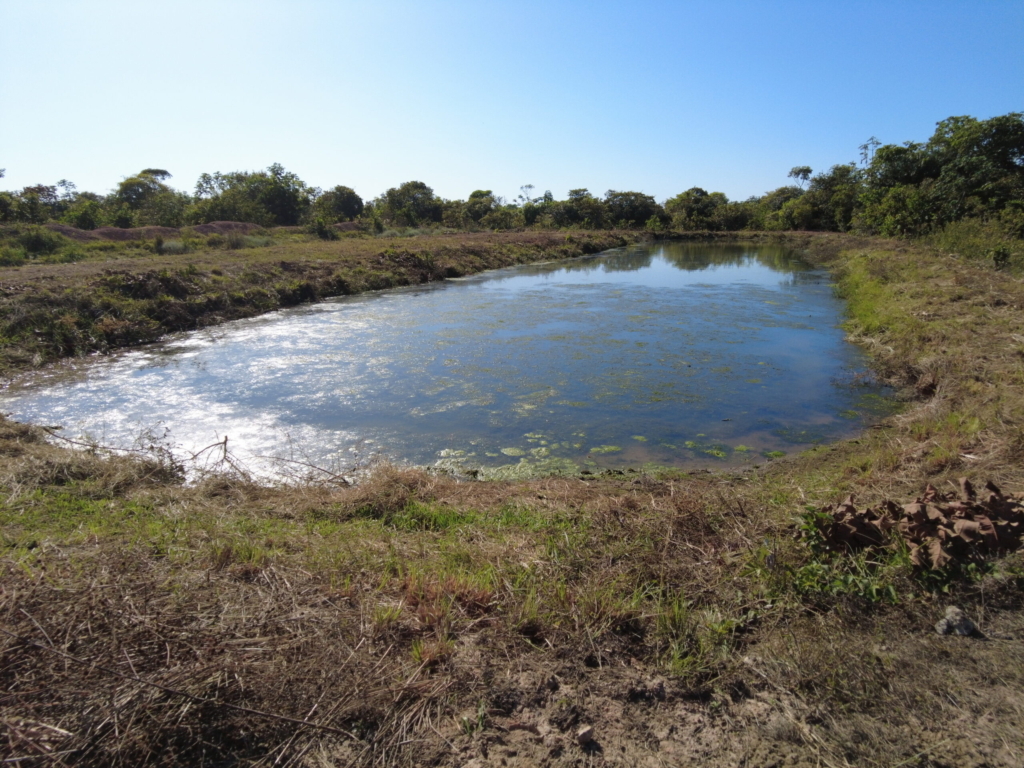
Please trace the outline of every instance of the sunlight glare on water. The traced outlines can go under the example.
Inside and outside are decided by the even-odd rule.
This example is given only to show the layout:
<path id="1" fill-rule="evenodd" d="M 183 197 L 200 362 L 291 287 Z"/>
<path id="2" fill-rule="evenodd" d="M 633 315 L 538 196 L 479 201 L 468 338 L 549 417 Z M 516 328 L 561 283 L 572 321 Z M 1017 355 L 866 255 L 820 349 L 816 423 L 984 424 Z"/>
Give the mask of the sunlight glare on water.
<path id="1" fill-rule="evenodd" d="M 852 434 L 885 410 L 884 392 L 864 382 L 865 359 L 839 329 L 843 309 L 824 271 L 810 268 L 783 247 L 758 245 L 663 244 L 618 250 L 592 257 L 497 271 L 455 281 L 331 300 L 171 338 L 148 348 L 53 368 L 10 385 L 0 405 L 19 420 L 62 425 L 65 436 L 85 435 L 105 445 L 128 446 L 143 436 L 162 439 L 180 453 L 194 452 L 229 435 L 234 454 L 256 472 L 269 472 L 271 456 L 340 470 L 379 454 L 402 463 L 483 468 L 485 476 L 646 465 L 713 466 L 744 464 Z"/>

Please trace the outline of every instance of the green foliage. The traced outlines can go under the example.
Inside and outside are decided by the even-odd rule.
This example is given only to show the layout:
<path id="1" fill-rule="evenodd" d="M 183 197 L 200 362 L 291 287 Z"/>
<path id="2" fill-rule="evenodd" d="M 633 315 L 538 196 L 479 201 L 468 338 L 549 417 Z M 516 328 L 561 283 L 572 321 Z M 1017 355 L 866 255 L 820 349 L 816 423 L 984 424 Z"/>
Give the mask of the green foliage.
<path id="1" fill-rule="evenodd" d="M 788 174 L 788 177 L 796 180 L 801 188 L 810 178 L 813 172 L 812 168 L 808 166 L 799 166 L 792 168 Z"/>
<path id="2" fill-rule="evenodd" d="M 28 255 L 22 247 L 5 245 L 0 247 L 0 266 L 6 267 L 13 266 L 22 266 L 28 259 Z"/>
<path id="3" fill-rule="evenodd" d="M 188 209 L 187 218 L 191 223 L 199 224 L 222 220 L 248 222 L 266 226 L 291 226 L 299 224 L 313 204 L 314 191 L 293 173 L 287 172 L 280 164 L 274 164 L 264 171 L 202 174 L 195 188 L 196 202 Z"/>
<path id="4" fill-rule="evenodd" d="M 797 182 L 743 202 L 730 202 L 724 195 L 693 187 L 665 202 L 665 213 L 671 217 L 673 228 L 685 230 L 735 230 L 742 229 L 847 231 L 854 228 L 888 236 L 921 236 L 953 223 L 970 219 L 998 220 L 1011 240 L 1024 238 L 1024 114 L 1014 113 L 986 120 L 955 116 L 939 123 L 934 135 L 926 144 L 910 142 L 900 145 L 880 145 L 874 138 L 862 146 L 862 166 L 842 163 L 814 176 L 809 166 L 795 166 L 788 175 Z M 1004 244 L 988 247 L 986 257 L 1005 266 L 1012 266 L 1016 258 L 1013 246 Z M 629 225 L 620 212 L 611 215 Z"/>
<path id="5" fill-rule="evenodd" d="M 719 208 L 728 204 L 728 198 L 721 192 L 710 193 L 699 187 L 694 187 L 666 201 L 664 208 L 667 215 L 671 217 L 671 227 L 682 230 L 715 230 L 722 229 L 722 220 L 715 215 Z"/>
<path id="6" fill-rule="evenodd" d="M 122 204 L 111 212 L 110 219 L 111 226 L 122 228 L 131 228 L 136 226 L 136 219 L 134 211 L 126 204 Z"/>
<path id="7" fill-rule="evenodd" d="M 890 235 L 918 235 L 969 218 L 998 218 L 1006 211 L 1016 209 L 1024 198 L 1024 113 L 1011 113 L 986 120 L 963 116 L 949 118 L 939 123 L 931 139 L 925 144 L 908 142 L 901 146 L 885 145 L 875 150 L 865 170 L 865 188 L 862 199 L 864 209 L 860 218 L 864 228 Z"/>
<path id="8" fill-rule="evenodd" d="M 667 224 L 668 218 L 662 206 L 657 203 L 653 197 L 638 192 L 609 190 L 605 195 L 604 202 L 608 219 L 620 226 L 635 228 L 644 227 L 652 217 L 660 218 Z"/>
<path id="9" fill-rule="evenodd" d="M 329 223 L 351 221 L 359 217 L 364 212 L 364 203 L 362 199 L 355 191 L 348 187 L 339 185 L 319 195 L 312 206 L 312 215 L 318 219 L 323 219 Z"/>
<path id="10" fill-rule="evenodd" d="M 816 215 L 810 219 L 811 226 L 806 228 L 833 231 L 847 231 L 851 226 L 861 190 L 861 172 L 852 164 L 833 166 L 828 172 L 812 177 L 807 195 L 808 201 L 812 204 Z"/>
<path id="11" fill-rule="evenodd" d="M 90 199 L 82 199 L 73 206 L 62 218 L 63 222 L 83 230 L 92 230 L 102 225 L 103 221 L 103 209 L 98 201 Z"/>
<path id="12" fill-rule="evenodd" d="M 1024 270 L 1024 240 L 1017 235 L 1012 223 L 1006 224 L 1006 218 L 995 220 L 968 219 L 947 224 L 925 238 L 928 243 L 943 251 L 956 254 L 964 258 L 980 261 L 990 261 L 995 268 L 1008 269 L 1017 273 Z"/>
<path id="13" fill-rule="evenodd" d="M 114 226 L 124 226 L 126 222 L 132 222 L 127 226 L 155 226 L 178 227 L 185 223 L 186 213 L 192 201 L 188 195 L 175 191 L 162 182 L 172 175 L 163 169 L 146 169 L 133 176 L 129 177 L 120 182 L 110 201 L 111 205 L 116 207 L 119 213 L 115 215 L 120 222 Z"/>
<path id="14" fill-rule="evenodd" d="M 86 230 L 108 225 L 125 228 L 149 225 L 173 227 L 217 221 L 248 222 L 267 227 L 306 224 L 318 237 L 333 237 L 326 225 L 361 219 L 373 233 L 412 228 L 488 229 L 503 230 L 525 227 L 582 229 L 643 228 L 658 234 L 668 227 L 686 231 L 788 230 L 861 231 L 896 237 L 920 237 L 945 232 L 950 225 L 971 220 L 999 224 L 1001 242 L 985 245 L 965 241 L 965 255 L 987 259 L 999 268 L 1016 269 L 1021 261 L 1015 244 L 1024 239 L 1024 113 L 1015 112 L 985 120 L 956 115 L 940 122 L 929 140 L 885 146 L 873 138 L 861 146 L 861 164 L 838 164 L 817 175 L 807 165 L 793 166 L 788 175 L 794 182 L 745 201 L 731 201 L 723 194 L 694 186 L 660 204 L 652 197 L 638 192 L 609 190 L 601 200 L 584 188 L 571 189 L 565 200 L 556 200 L 550 191 L 535 197 L 533 185 L 524 185 L 514 203 L 507 203 L 488 189 L 474 190 L 466 200 L 442 200 L 422 181 L 408 181 L 366 204 L 352 188 L 339 185 L 321 193 L 276 163 L 262 172 L 202 173 L 191 196 L 166 185 L 172 174 L 161 168 L 147 168 L 122 180 L 109 196 L 80 192 L 66 179 L 51 185 L 40 184 L 0 194 L 0 222 L 38 224 L 56 220 Z"/>
<path id="15" fill-rule="evenodd" d="M 55 232 L 42 227 L 30 227 L 22 232 L 17 238 L 17 242 L 28 253 L 34 255 L 52 254 L 70 243 L 68 239 Z"/>
<path id="16" fill-rule="evenodd" d="M 507 206 L 501 206 L 493 209 L 486 214 L 480 221 L 481 226 L 494 230 L 508 230 L 522 225 L 522 218 L 518 211 L 515 207 Z"/>
<path id="17" fill-rule="evenodd" d="M 471 193 L 464 207 L 466 216 L 473 221 L 478 223 L 488 214 L 494 210 L 497 202 L 491 190 L 477 190 Z"/>
<path id="18" fill-rule="evenodd" d="M 473 222 L 466 209 L 466 202 L 459 200 L 447 200 L 443 202 L 442 211 L 442 225 L 447 228 L 460 229 L 466 229 L 470 227 Z"/>
<path id="19" fill-rule="evenodd" d="M 928 202 L 927 194 L 919 187 L 911 185 L 897 185 L 885 190 L 870 190 L 862 195 L 863 210 L 859 220 L 884 236 L 909 236 L 921 234 L 930 228 L 932 221 L 932 212 Z"/>
<path id="20" fill-rule="evenodd" d="M 18 204 L 18 200 L 16 196 L 9 192 L 0 192 L 0 222 L 6 223 L 18 220 L 15 217 Z"/>
<path id="21" fill-rule="evenodd" d="M 309 231 L 318 237 L 323 240 L 337 240 L 339 236 L 337 231 L 326 218 L 321 216 L 316 218 L 309 224 Z"/>
<path id="22" fill-rule="evenodd" d="M 171 190 L 167 190 L 151 196 L 136 212 L 136 221 L 139 226 L 151 226 L 180 227 L 186 223 L 188 210 L 192 202 L 188 195 Z"/>
<path id="23" fill-rule="evenodd" d="M 151 168 L 126 178 L 119 183 L 113 197 L 116 202 L 126 205 L 133 210 L 138 210 L 153 196 L 170 191 L 169 187 L 161 182 L 170 175 L 164 170 L 154 175 Z"/>
<path id="24" fill-rule="evenodd" d="M 374 211 L 384 222 L 396 226 L 415 226 L 441 222 L 443 214 L 443 203 L 425 183 L 418 181 L 409 181 L 396 188 L 391 188 L 374 202 Z"/>
<path id="25" fill-rule="evenodd" d="M 645 225 L 645 230 L 655 233 L 662 232 L 667 228 L 662 217 L 652 216 L 648 220 Z"/>

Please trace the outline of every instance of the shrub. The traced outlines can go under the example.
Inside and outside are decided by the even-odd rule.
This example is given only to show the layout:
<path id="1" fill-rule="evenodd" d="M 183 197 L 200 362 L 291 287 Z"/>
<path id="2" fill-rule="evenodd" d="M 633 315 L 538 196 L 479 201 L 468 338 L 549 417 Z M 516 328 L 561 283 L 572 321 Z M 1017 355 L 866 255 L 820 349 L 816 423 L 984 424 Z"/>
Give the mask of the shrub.
<path id="1" fill-rule="evenodd" d="M 136 226 L 135 215 L 131 208 L 126 205 L 122 205 L 114 211 L 111 219 L 111 223 L 114 227 L 123 228 L 132 228 Z"/>
<path id="2" fill-rule="evenodd" d="M 338 239 L 338 232 L 330 224 L 326 218 L 321 216 L 314 219 L 310 224 L 308 229 L 311 234 L 314 234 L 322 240 L 334 240 Z"/>
<path id="3" fill-rule="evenodd" d="M 86 200 L 77 204 L 68 211 L 63 220 L 67 223 L 82 230 L 91 230 L 95 229 L 101 225 L 103 217 L 103 212 L 101 207 L 96 201 L 90 200 Z"/>
<path id="4" fill-rule="evenodd" d="M 186 253 L 192 250 L 188 242 L 181 240 L 172 240 L 162 243 L 162 250 L 158 251 L 159 253 L 176 255 Z"/>
<path id="5" fill-rule="evenodd" d="M 23 248 L 16 246 L 4 246 L 0 248 L 0 266 L 21 266 L 27 261 L 27 254 Z"/>
<path id="6" fill-rule="evenodd" d="M 940 230 L 924 238 L 925 242 L 947 252 L 969 260 L 989 261 L 998 268 L 1007 268 L 1016 271 L 1024 267 L 1024 241 L 1013 237 L 1002 221 L 985 221 L 978 219 L 967 219 L 949 223 Z"/>
<path id="7" fill-rule="evenodd" d="M 18 243 L 29 253 L 35 255 L 53 253 L 70 243 L 67 239 L 57 233 L 42 227 L 31 227 L 18 236 Z"/>

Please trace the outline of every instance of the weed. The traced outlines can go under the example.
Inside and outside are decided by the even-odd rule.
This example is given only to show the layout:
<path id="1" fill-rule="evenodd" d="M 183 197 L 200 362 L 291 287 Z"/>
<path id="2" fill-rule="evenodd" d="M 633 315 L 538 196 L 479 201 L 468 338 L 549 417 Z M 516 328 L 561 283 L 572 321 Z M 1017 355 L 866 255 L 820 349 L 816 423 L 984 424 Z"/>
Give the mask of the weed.
<path id="1" fill-rule="evenodd" d="M 486 715 L 487 713 L 485 703 L 482 699 L 477 706 L 476 712 L 472 715 L 461 715 L 458 721 L 459 727 L 463 734 L 470 737 L 479 732 L 481 732 L 485 729 L 487 721 Z"/>
<path id="2" fill-rule="evenodd" d="M 413 661 L 417 664 L 427 669 L 432 669 L 448 660 L 454 654 L 454 645 L 451 641 L 442 639 L 424 640 L 418 639 L 413 641 L 410 653 Z"/>
<path id="3" fill-rule="evenodd" d="M 371 623 L 374 634 L 381 635 L 388 633 L 401 622 L 403 609 L 401 604 L 383 604 L 375 606 L 372 616 Z"/>
<path id="4" fill-rule="evenodd" d="M 822 536 L 821 505 L 854 492 L 868 499 L 907 499 L 966 470 L 1016 490 L 1024 479 L 1020 435 L 1020 285 L 987 266 L 874 241 L 832 258 L 851 303 L 850 333 L 870 346 L 882 377 L 904 388 L 909 406 L 902 413 L 852 440 L 739 474 L 644 473 L 468 483 L 420 470 L 379 465 L 351 486 L 310 482 L 265 487 L 234 476 L 212 476 L 188 485 L 166 464 L 62 449 L 44 431 L 0 419 L 0 541 L 7 630 L 39 645 L 5 639 L 4 723 L 57 723 L 81 764 L 143 764 L 157 754 L 179 763 L 345 755 L 384 765 L 410 763 L 447 740 L 486 737 L 536 715 L 568 729 L 609 708 L 638 735 L 668 723 L 681 728 L 680 706 L 714 736 L 717 722 L 750 723 L 751 743 L 778 750 L 779 743 L 759 734 L 768 725 L 798 742 L 812 733 L 822 762 L 898 764 L 919 754 L 920 723 L 940 717 L 985 724 L 970 737 L 996 733 L 993 750 L 1022 748 L 1013 693 L 1024 684 L 1013 643 L 948 644 L 930 630 L 947 602 L 955 601 L 984 625 L 1017 627 L 1024 570 L 1017 556 L 972 560 L 959 571 L 919 569 L 899 543 L 857 553 L 830 546 Z M 157 302 L 235 301 L 241 313 L 279 307 L 280 297 L 267 286 L 308 283 L 319 294 L 361 290 L 382 276 L 380 240 L 326 242 L 292 232 L 265 253 L 196 252 L 137 267 L 85 262 L 70 271 L 39 265 L 56 287 L 46 295 L 12 269 L 1 329 L 8 368 L 22 366 L 39 349 L 51 357 L 89 348 L 90 337 L 124 345 L 168 330 L 148 314 Z M 512 240 L 479 241 L 470 235 L 457 263 L 471 271 L 545 253 L 543 243 L 514 253 Z M 435 241 L 404 240 L 397 254 L 430 248 L 438 268 L 455 258 Z M 413 278 L 428 259 L 388 263 L 389 279 Z M 668 709 L 647 705 L 666 686 L 680 698 Z M 730 703 L 755 695 L 756 722 L 743 720 L 749 708 Z M 103 669 L 159 684 L 152 691 Z M 914 744 L 897 749 L 889 743 L 906 730 Z"/>

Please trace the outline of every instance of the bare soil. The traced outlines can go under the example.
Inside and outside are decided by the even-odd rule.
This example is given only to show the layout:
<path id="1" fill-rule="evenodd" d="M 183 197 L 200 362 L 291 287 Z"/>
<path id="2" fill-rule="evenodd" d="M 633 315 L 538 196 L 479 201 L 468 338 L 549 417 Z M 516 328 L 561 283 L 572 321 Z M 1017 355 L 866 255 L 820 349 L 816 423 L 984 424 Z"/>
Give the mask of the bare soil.
<path id="1" fill-rule="evenodd" d="M 832 269 L 851 309 L 849 332 L 871 349 L 880 371 L 907 399 L 902 412 L 855 439 L 739 473 L 625 473 L 501 482 L 466 482 L 416 469 L 379 466 L 358 484 L 307 481 L 273 487 L 256 484 L 224 463 L 191 485 L 167 456 L 70 449 L 43 428 L 0 422 L 0 756 L 15 765 L 562 766 L 586 765 L 833 766 L 1024 766 L 1024 552 L 949 548 L 971 554 L 940 570 L 921 566 L 898 536 L 874 538 L 868 547 L 836 546 L 812 523 L 851 493 L 853 520 L 867 506 L 910 505 L 931 486 L 955 494 L 964 475 L 980 490 L 990 478 L 1008 495 L 1024 491 L 1024 284 L 1004 274 L 903 243 L 803 235 L 792 241 Z M 84 263 L 16 273 L 9 284 L 30 295 L 49 279 L 69 288 L 95 285 L 110 267 Z M 961 607 L 981 630 L 976 636 L 938 635 L 934 627 L 951 604 Z M 509 239 L 456 241 L 489 260 Z M 149 272 L 176 274 L 180 260 L 128 274 L 145 287 Z M 943 496 L 943 528 L 957 533 L 952 496 Z M 424 254 L 427 244 L 413 242 L 394 253 Z M 282 255 L 259 252 L 283 274 Z M 221 271 L 261 268 L 238 260 Z M 363 258 L 356 245 L 334 258 Z"/>

